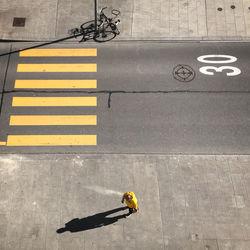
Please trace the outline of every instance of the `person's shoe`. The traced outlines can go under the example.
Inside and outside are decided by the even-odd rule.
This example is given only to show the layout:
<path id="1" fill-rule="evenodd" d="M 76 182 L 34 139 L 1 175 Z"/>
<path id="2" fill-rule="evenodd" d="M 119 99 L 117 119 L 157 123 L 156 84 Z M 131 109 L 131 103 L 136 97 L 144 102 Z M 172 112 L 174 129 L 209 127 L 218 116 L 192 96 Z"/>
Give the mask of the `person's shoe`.
<path id="1" fill-rule="evenodd" d="M 125 217 L 127 217 L 131 215 L 132 214 L 129 213 L 125 214 Z"/>

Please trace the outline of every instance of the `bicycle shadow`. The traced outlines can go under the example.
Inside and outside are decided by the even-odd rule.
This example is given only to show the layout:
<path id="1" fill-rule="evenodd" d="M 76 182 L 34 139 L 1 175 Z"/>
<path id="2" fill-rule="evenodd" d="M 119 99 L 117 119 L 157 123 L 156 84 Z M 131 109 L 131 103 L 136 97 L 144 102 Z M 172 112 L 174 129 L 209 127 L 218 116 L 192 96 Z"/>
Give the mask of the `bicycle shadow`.
<path id="1" fill-rule="evenodd" d="M 100 213 L 80 219 L 78 218 L 73 219 L 65 224 L 65 227 L 59 229 L 58 228 L 56 232 L 59 234 L 69 231 L 72 233 L 77 232 L 89 230 L 112 224 L 116 222 L 120 219 L 125 218 L 130 214 L 128 213 L 113 217 L 106 217 L 109 215 L 126 209 L 129 207 L 120 207 L 118 208 L 101 213 Z"/>

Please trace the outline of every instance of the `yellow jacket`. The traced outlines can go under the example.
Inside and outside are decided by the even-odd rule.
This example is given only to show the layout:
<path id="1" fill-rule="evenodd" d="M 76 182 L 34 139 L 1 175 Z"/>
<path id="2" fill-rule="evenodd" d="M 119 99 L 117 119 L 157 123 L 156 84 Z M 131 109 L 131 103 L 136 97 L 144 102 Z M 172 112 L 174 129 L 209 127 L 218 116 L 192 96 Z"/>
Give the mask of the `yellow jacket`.
<path id="1" fill-rule="evenodd" d="M 134 208 L 134 209 L 138 210 L 137 201 L 137 199 L 134 193 L 132 192 L 126 192 L 125 194 L 124 192 L 122 199 L 125 199 L 126 201 L 126 205 L 130 208 Z M 128 195 L 131 195 L 133 198 L 130 200 L 128 201 L 124 198 Z"/>

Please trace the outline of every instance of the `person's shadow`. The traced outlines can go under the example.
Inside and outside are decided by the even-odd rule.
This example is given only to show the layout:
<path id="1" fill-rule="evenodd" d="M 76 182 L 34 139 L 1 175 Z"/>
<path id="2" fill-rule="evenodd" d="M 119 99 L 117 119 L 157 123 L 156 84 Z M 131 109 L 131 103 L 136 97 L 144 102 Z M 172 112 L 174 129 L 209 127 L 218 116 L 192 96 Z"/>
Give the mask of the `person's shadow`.
<path id="1" fill-rule="evenodd" d="M 113 217 L 106 217 L 109 215 L 126 209 L 129 207 L 122 207 L 118 208 L 101 213 L 100 213 L 90 216 L 81 219 L 77 218 L 76 218 L 70 221 L 65 224 L 65 227 L 58 229 L 57 232 L 59 234 L 68 231 L 73 232 L 71 233 L 76 232 L 88 230 L 93 229 L 100 227 L 105 226 L 112 224 L 116 222 L 120 219 L 125 218 L 130 214 L 128 213 Z"/>

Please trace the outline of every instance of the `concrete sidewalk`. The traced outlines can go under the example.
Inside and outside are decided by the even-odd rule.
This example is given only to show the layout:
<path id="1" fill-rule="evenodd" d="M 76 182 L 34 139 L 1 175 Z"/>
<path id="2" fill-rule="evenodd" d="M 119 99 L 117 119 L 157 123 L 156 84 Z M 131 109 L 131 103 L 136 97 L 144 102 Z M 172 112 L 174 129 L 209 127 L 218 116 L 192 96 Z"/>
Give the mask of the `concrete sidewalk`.
<path id="1" fill-rule="evenodd" d="M 0 250 L 75 249 L 102 249 L 128 249 L 157 250 L 161 249 L 170 250 L 184 249 L 191 250 L 250 250 L 250 156 L 191 156 L 137 155 L 96 155 L 1 155 L 0 160 Z M 62 228 L 68 222 L 75 218 L 80 219 L 120 207 L 121 193 L 132 190 L 138 197 L 140 211 L 138 213 L 109 225 L 89 230 L 72 233 L 68 231 L 57 235 L 57 229 Z M 112 216 L 120 215 L 126 212 L 122 211 Z"/>
<path id="2" fill-rule="evenodd" d="M 116 39 L 129 40 L 136 40 L 138 39 L 147 40 L 249 40 L 250 36 L 250 2 L 247 0 L 226 0 L 222 1 L 214 0 L 99 0 L 99 8 L 108 6 L 107 14 L 113 8 L 118 8 L 121 12 L 121 35 Z M 51 40 L 67 36 L 67 31 L 78 26 L 82 23 L 93 19 L 94 15 L 94 0 L 39 0 L 35 1 L 31 0 L 17 1 L 0 0 L 0 39 L 19 40 Z M 13 18 L 20 17 L 26 18 L 25 27 L 13 27 Z"/>

